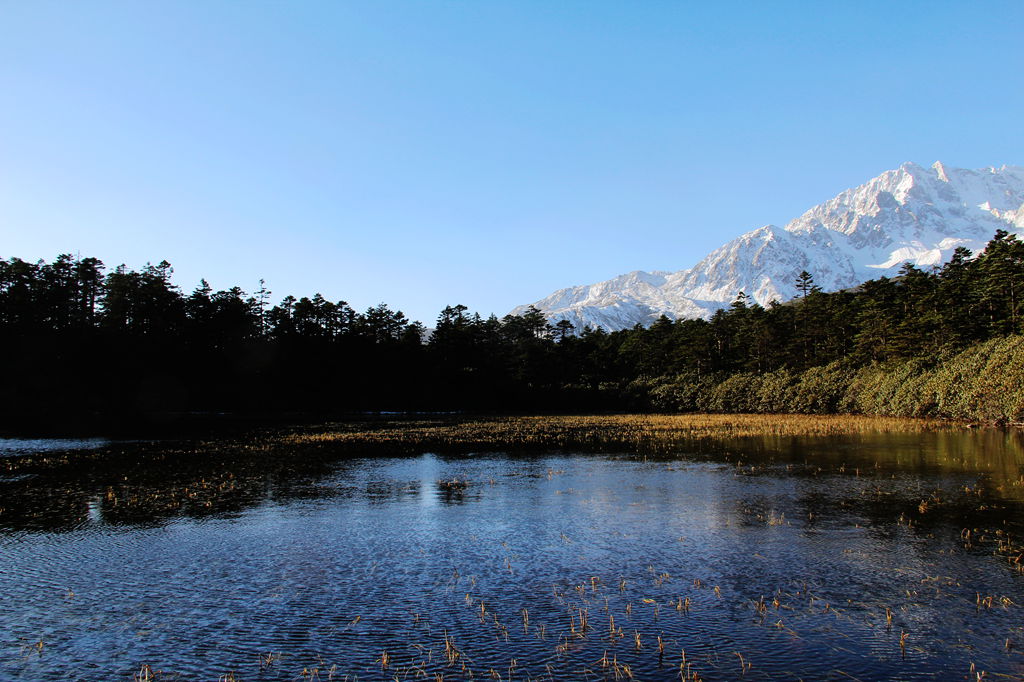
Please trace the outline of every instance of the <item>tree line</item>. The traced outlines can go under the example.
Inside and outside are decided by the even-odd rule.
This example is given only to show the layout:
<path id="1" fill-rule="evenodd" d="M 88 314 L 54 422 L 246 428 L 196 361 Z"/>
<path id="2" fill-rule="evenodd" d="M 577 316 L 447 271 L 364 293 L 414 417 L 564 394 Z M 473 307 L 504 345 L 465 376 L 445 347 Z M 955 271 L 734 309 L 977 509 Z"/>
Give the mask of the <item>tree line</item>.
<path id="1" fill-rule="evenodd" d="M 825 293 L 805 271 L 797 280 L 798 298 L 761 307 L 745 294 L 707 320 L 671 320 L 663 316 L 649 326 L 613 332 L 550 322 L 535 308 L 520 316 L 484 317 L 456 304 L 440 312 L 432 331 L 383 303 L 359 313 L 344 301 L 287 296 L 274 305 L 265 284 L 250 294 L 237 287 L 215 292 L 204 280 L 188 294 L 172 283 L 173 268 L 165 260 L 134 271 L 121 265 L 108 271 L 101 260 L 60 255 L 51 262 L 0 261 L 0 344 L 5 370 L 0 389 L 1 421 L 11 424 L 103 416 L 130 419 L 143 415 L 225 411 L 268 413 L 416 410 L 590 411 L 594 410 L 849 411 L 954 416 L 939 398 L 940 385 L 921 383 L 916 398 L 904 396 L 900 405 L 879 403 L 869 377 L 905 376 L 903 385 L 934 374 L 968 352 L 979 363 L 978 350 L 1002 344 L 1004 364 L 963 378 L 955 390 L 966 391 L 988 371 L 1019 379 L 1024 298 L 1024 242 L 1000 230 L 978 257 L 961 247 L 945 265 L 924 270 L 907 263 L 896 277 L 874 279 L 852 290 Z M 1019 421 L 1021 412 L 1013 401 L 995 409 L 990 398 L 987 407 L 963 407 L 955 416 Z"/>

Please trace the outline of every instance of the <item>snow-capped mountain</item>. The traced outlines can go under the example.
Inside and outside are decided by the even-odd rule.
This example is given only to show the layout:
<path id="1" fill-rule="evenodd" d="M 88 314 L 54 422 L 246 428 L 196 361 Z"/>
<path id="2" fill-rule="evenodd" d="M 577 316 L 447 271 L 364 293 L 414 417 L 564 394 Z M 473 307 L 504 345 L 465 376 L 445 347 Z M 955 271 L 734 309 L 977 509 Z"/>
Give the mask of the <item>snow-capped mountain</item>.
<path id="1" fill-rule="evenodd" d="M 795 281 L 803 269 L 811 273 L 816 284 L 828 292 L 850 287 L 872 278 L 895 275 L 905 261 L 923 267 L 945 263 L 959 245 L 978 253 L 998 229 L 1024 233 L 1024 167 L 1012 166 L 974 170 L 951 168 L 937 162 L 928 169 L 908 162 L 807 211 L 782 228 L 768 225 L 744 234 L 715 250 L 690 269 L 673 272 L 632 272 L 600 283 L 564 288 L 533 304 L 552 321 L 567 319 L 579 329 L 586 325 L 612 330 L 653 323 L 662 313 L 672 319 L 705 317 L 734 301 L 741 290 L 764 306 L 773 300 L 784 301 L 796 296 Z M 524 304 L 511 312 L 519 315 L 528 309 Z"/>

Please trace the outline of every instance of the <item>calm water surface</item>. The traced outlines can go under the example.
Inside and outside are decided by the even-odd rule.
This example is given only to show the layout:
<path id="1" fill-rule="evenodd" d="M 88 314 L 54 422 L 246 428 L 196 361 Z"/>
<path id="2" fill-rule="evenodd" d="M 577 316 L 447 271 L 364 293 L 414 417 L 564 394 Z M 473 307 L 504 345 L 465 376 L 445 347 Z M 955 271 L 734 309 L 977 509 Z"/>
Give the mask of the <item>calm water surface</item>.
<path id="1" fill-rule="evenodd" d="M 752 441 L 682 447 L 672 456 L 645 457 L 642 453 L 475 454 L 361 458 L 295 454 L 234 455 L 211 444 L 186 450 L 151 444 L 106 445 L 107 453 L 78 465 L 0 473 L 0 680 L 216 680 L 388 680 L 392 679 L 679 680 L 681 674 L 706 680 L 886 680 L 1021 679 L 1024 675 L 1024 581 L 1020 541 L 1024 524 L 1024 445 L 1019 433 L 960 431 L 936 434 Z"/>
<path id="2" fill-rule="evenodd" d="M 20 456 L 27 454 L 75 450 L 89 450 L 101 448 L 109 444 L 108 439 L 98 438 L 70 439 L 57 438 L 45 439 L 0 438 L 0 458 Z"/>

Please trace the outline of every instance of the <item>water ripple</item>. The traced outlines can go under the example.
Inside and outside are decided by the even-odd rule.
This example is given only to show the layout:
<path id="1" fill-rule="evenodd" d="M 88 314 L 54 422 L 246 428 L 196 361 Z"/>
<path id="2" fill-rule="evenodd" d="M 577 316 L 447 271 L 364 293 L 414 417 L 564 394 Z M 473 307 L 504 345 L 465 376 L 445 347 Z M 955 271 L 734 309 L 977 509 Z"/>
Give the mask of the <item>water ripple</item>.
<path id="1" fill-rule="evenodd" d="M 167 679 L 214 679 L 231 671 L 245 679 L 292 680 L 312 677 L 362 680 L 422 677 L 528 679 L 675 679 L 692 672 L 704 679 L 948 679 L 982 671 L 1020 677 L 1024 576 L 1006 556 L 992 553 L 1019 531 L 1020 507 L 1014 498 L 974 489 L 980 477 L 961 470 L 908 471 L 902 464 L 830 467 L 733 452 L 726 457 L 679 456 L 651 462 L 632 455 L 425 456 L 316 463 L 290 473 L 268 471 L 248 478 L 216 469 L 192 474 L 167 490 L 128 479 L 123 489 L 106 478 L 93 484 L 45 479 L 10 484 L 17 506 L 0 537 L 0 678 L 22 680 L 129 679 L 147 665 Z M 81 490 L 73 515 L 38 501 Z M 963 536 L 965 524 L 985 533 L 992 537 Z M 47 508 L 62 521 L 46 527 Z M 143 514 L 151 503 L 168 512 Z"/>

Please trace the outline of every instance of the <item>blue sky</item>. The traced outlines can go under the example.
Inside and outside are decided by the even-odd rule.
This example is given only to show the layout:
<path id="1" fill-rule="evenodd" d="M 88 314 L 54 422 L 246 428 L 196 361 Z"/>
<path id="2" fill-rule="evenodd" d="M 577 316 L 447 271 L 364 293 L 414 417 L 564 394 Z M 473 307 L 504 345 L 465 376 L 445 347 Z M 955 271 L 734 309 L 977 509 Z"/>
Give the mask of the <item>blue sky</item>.
<path id="1" fill-rule="evenodd" d="M 783 224 L 808 208 L 905 161 L 968 167 L 1024 163 L 1024 40 L 1024 2 L 626 2 L 573 1 L 87 2 L 0 0 L 0 257 L 44 258 L 75 252 L 134 267 L 167 258 L 175 267 L 175 281 L 188 292 L 205 276 L 215 288 L 255 289 L 263 277 L 275 296 L 323 294 L 362 309 L 383 301 L 430 325 L 445 305 L 458 303 L 498 316 L 564 286 L 597 281 L 636 269 L 680 270 L 733 236 L 767 223 Z"/>

